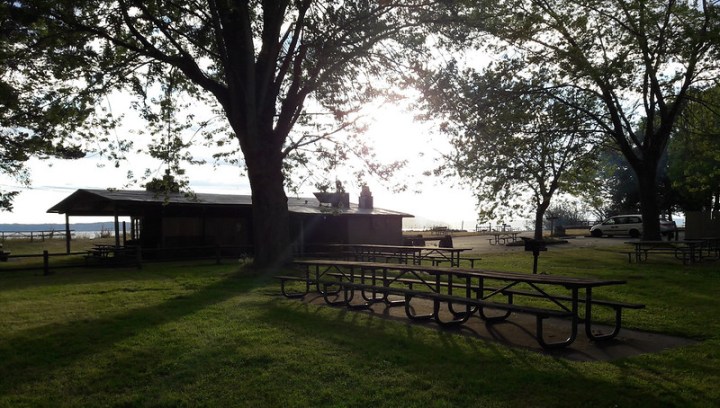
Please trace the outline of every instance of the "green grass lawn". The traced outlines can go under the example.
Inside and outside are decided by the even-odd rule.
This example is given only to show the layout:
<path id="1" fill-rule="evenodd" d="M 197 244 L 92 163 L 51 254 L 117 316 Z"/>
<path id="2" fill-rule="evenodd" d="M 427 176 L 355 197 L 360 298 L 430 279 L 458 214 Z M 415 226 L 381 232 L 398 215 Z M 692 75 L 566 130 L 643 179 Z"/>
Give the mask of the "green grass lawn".
<path id="1" fill-rule="evenodd" d="M 328 307 L 311 305 L 280 297 L 278 283 L 239 264 L 203 262 L 144 265 L 143 269 L 61 269 L 46 277 L 37 271 L 4 272 L 0 264 L 0 406 L 133 406 L 307 407 L 312 406 L 492 407 L 563 406 L 603 407 L 718 406 L 720 372 L 720 262 L 683 267 L 679 261 L 659 259 L 643 265 L 627 264 L 627 257 L 613 249 L 551 250 L 541 255 L 539 270 L 558 274 L 627 279 L 629 284 L 606 289 L 603 297 L 647 304 L 647 309 L 627 312 L 624 322 L 628 327 L 701 339 L 697 345 L 610 362 L 572 362 L 461 335 Z M 489 254 L 482 257 L 487 268 L 528 271 L 533 257 L 520 251 L 515 255 Z"/>

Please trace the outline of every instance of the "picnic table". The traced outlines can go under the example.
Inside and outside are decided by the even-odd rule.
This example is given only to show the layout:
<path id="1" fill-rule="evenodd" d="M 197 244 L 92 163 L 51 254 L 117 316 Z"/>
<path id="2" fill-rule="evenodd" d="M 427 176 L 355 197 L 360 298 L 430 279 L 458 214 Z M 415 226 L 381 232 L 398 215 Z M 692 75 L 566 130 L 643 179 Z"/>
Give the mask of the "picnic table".
<path id="1" fill-rule="evenodd" d="M 707 257 L 714 258 L 720 258 L 720 237 L 702 237 L 697 239 L 701 240 L 704 242 L 701 248 L 702 253 L 701 254 L 703 258 Z"/>
<path id="2" fill-rule="evenodd" d="M 352 261 L 312 260 L 296 260 L 294 264 L 304 269 L 303 277 L 276 276 L 281 282 L 281 292 L 288 297 L 301 297 L 306 295 L 313 285 L 317 292 L 322 294 L 327 304 L 358 308 L 365 308 L 382 301 L 389 306 L 404 306 L 407 317 L 413 320 L 433 320 L 442 325 L 460 325 L 476 314 L 489 324 L 505 321 L 512 313 L 528 314 L 536 316 L 536 339 L 543 348 L 565 347 L 575 342 L 580 324 L 584 324 L 586 336 L 592 340 L 604 340 L 614 338 L 621 328 L 623 308 L 641 309 L 644 305 L 598 300 L 593 297 L 593 290 L 598 287 L 625 284 L 625 280 L 617 280 L 547 275 L 533 275 L 522 273 L 418 265 Z M 614 328 L 608 333 L 599 333 L 593 330 L 593 311 L 597 306 L 612 308 L 615 313 Z M 549 318 L 565 319 L 568 323 L 568 338 L 559 341 L 549 342 L 545 339 L 543 322 Z M 431 314 L 417 315 L 411 301 L 418 298 L 430 300 L 433 305 Z M 287 292 L 286 281 L 304 281 L 305 291 Z M 514 303 L 516 299 L 527 299 L 533 298 L 532 305 Z M 389 295 L 400 296 L 402 300 L 390 300 Z M 356 292 L 360 294 L 360 304 L 355 299 Z M 441 309 L 450 313 L 441 314 Z"/>
<path id="3" fill-rule="evenodd" d="M 326 247 L 346 250 L 353 254 L 355 260 L 362 261 L 375 261 L 383 259 L 386 260 L 391 259 L 403 263 L 421 264 L 423 260 L 430 261 L 436 265 L 441 262 L 448 261 L 452 267 L 459 267 L 461 259 L 461 253 L 472 250 L 472 248 L 455 248 L 428 246 L 414 246 L 394 245 L 372 244 L 327 244 Z"/>
<path id="4" fill-rule="evenodd" d="M 110 244 L 95 244 L 92 248 L 88 250 L 85 259 L 86 263 L 90 261 L 96 261 L 105 264 L 126 262 L 134 259 L 137 250 L 135 247 L 123 246 L 118 246 Z"/>
<path id="5" fill-rule="evenodd" d="M 698 262 L 703 259 L 705 250 L 709 251 L 714 250 L 713 241 L 708 239 L 698 239 L 694 240 L 679 240 L 675 241 L 647 240 L 630 241 L 625 243 L 634 247 L 634 251 L 630 253 L 629 262 L 633 257 L 638 264 L 647 261 L 649 253 L 659 253 L 672 254 L 675 258 L 680 260 L 685 264 Z"/>
<path id="6" fill-rule="evenodd" d="M 496 232 L 492 233 L 493 238 L 488 238 L 489 243 L 492 245 L 508 244 L 506 243 L 514 242 L 518 240 L 518 232 L 513 232 L 509 231 L 507 232 Z"/>

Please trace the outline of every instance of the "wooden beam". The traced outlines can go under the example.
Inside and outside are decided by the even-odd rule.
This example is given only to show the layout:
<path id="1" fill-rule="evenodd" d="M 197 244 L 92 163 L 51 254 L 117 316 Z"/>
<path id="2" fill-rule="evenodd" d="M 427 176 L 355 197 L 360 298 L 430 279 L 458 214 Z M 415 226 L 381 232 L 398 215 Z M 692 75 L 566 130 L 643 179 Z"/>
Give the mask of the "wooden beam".
<path id="1" fill-rule="evenodd" d="M 115 237 L 115 245 L 116 247 L 120 247 L 120 237 L 119 218 L 117 208 L 116 206 L 114 209 L 114 217 Z"/>
<path id="2" fill-rule="evenodd" d="M 71 235 L 69 223 L 69 215 L 67 212 L 65 215 L 65 229 L 66 249 L 66 253 L 70 255 L 71 249 Z"/>

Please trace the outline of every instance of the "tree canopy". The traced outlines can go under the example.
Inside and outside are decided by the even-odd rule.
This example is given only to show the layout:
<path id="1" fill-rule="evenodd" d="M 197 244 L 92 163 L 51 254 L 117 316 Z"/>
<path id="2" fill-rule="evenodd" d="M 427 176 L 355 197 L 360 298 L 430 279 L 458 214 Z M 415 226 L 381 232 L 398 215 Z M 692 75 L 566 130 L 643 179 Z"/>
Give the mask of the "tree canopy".
<path id="1" fill-rule="evenodd" d="M 199 0 L 179 2 L 169 0 L 71 1 L 67 0 L 2 1 L 3 13 L 16 22 L 11 50 L 14 63 L 6 65 L 5 81 L 34 87 L 24 90 L 38 108 L 43 97 L 47 103 L 86 114 L 77 116 L 82 123 L 92 115 L 106 128 L 115 125 L 96 109 L 98 99 L 114 92 L 132 92 L 137 108 L 151 125 L 163 122 L 180 107 L 191 110 L 194 103 L 208 105 L 226 120 L 227 130 L 205 134 L 222 151 L 230 138 L 239 146 L 252 190 L 255 260 L 258 266 L 270 266 L 287 258 L 291 252 L 284 170 L 291 169 L 288 160 L 298 148 L 326 139 L 330 133 L 292 132 L 306 119 L 307 107 L 322 108 L 340 122 L 371 97 L 378 96 L 377 79 L 382 74 L 388 83 L 395 74 L 407 74 L 403 65 L 425 57 L 423 32 L 416 23 L 437 6 L 431 1 L 353 1 L 277 0 L 233 1 Z M 158 143 L 168 145 L 175 141 L 160 137 Z M 174 124 L 180 127 L 190 126 L 187 121 Z M 169 155 L 168 149 L 156 149 L 161 154 Z M 129 148 L 123 141 L 115 148 Z"/>
<path id="2" fill-rule="evenodd" d="M 670 143 L 669 152 L 669 173 L 672 180 L 672 186 L 679 196 L 680 204 L 685 210 L 694 211 L 702 210 L 709 211 L 720 211 L 720 87 L 716 86 L 703 92 L 696 92 L 689 105 L 685 110 Z"/>
<path id="3" fill-rule="evenodd" d="M 25 164 L 33 156 L 44 158 L 51 156 L 70 159 L 82 157 L 84 154 L 68 135 L 73 132 L 81 133 L 88 128 L 82 124 L 87 117 L 87 112 L 69 105 L 58 103 L 44 89 L 34 89 L 30 81 L 12 71 L 22 64 L 28 64 L 16 52 L 16 43 L 25 40 L 27 31 L 22 28 L 25 20 L 16 21 L 4 4 L 0 9 L 0 94 L 0 172 L 14 179 L 21 185 L 29 185 L 30 177 Z M 18 191 L 0 189 L 0 211 L 12 210 L 12 202 Z"/>
<path id="4" fill-rule="evenodd" d="M 535 222 L 535 239 L 542 239 L 543 217 L 553 198 L 559 192 L 574 193 L 587 184 L 587 179 L 591 174 L 593 154 L 599 133 L 595 124 L 584 117 L 580 108 L 589 101 L 581 101 L 582 94 L 571 95 L 568 89 L 563 97 L 574 101 L 575 107 L 560 102 L 542 92 L 533 92 L 537 85 L 517 76 L 513 63 L 502 67 L 497 66 L 481 75 L 469 69 L 461 72 L 454 66 L 450 66 L 434 78 L 429 78 L 426 94 L 431 110 L 448 120 L 441 125 L 442 130 L 451 136 L 452 152 L 446 156 L 445 170 L 457 174 L 473 186 L 476 192 L 481 223 L 495 220 L 505 223 L 517 216 L 524 217 L 533 211 Z"/>
<path id="5" fill-rule="evenodd" d="M 657 173 L 661 159 L 666 151 L 672 130 L 688 100 L 692 88 L 704 89 L 718 79 L 720 68 L 717 63 L 720 41 L 720 9 L 717 1 L 603 0 L 578 1 L 548 0 L 501 0 L 480 4 L 472 1 L 460 19 L 474 31 L 464 38 L 494 58 L 513 63 L 522 68 L 518 75 L 523 78 L 542 78 L 530 92 L 539 93 L 582 112 L 585 120 L 594 122 L 612 144 L 621 152 L 636 175 L 639 185 L 645 238 L 659 239 Z M 568 91 L 585 96 L 580 100 L 593 102 L 581 105 L 566 97 Z M 480 70 L 490 74 L 495 69 L 491 66 Z"/>

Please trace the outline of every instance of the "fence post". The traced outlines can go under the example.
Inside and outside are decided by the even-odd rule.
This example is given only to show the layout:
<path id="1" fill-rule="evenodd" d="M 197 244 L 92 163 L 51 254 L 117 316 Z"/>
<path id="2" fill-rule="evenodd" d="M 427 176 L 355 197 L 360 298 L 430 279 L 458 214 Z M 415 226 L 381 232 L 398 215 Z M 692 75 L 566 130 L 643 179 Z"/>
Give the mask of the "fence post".
<path id="1" fill-rule="evenodd" d="M 216 262 L 218 265 L 221 264 L 221 249 L 219 244 L 217 245 L 216 246 Z"/>
<path id="2" fill-rule="evenodd" d="M 43 250 L 43 275 L 47 276 L 48 275 L 50 274 L 49 267 L 49 255 L 48 250 Z"/>

